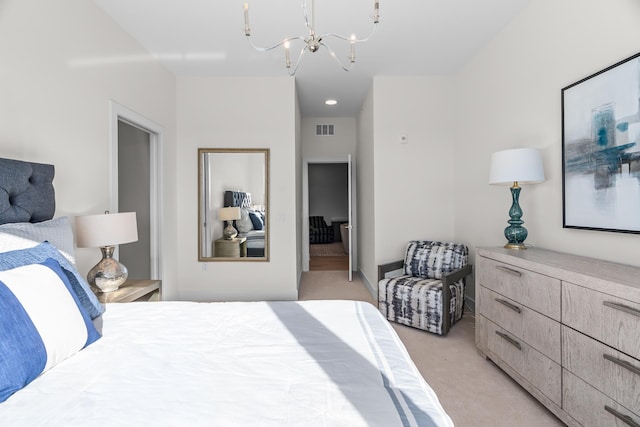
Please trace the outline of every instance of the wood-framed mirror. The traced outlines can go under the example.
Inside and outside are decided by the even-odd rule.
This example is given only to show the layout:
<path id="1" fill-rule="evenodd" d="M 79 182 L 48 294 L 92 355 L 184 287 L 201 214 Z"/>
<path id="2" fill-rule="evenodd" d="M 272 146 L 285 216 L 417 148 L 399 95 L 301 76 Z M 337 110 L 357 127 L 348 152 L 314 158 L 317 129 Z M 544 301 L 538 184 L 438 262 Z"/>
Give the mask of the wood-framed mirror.
<path id="1" fill-rule="evenodd" d="M 269 149 L 219 148 L 198 148 L 198 262 L 234 262 L 269 261 Z"/>

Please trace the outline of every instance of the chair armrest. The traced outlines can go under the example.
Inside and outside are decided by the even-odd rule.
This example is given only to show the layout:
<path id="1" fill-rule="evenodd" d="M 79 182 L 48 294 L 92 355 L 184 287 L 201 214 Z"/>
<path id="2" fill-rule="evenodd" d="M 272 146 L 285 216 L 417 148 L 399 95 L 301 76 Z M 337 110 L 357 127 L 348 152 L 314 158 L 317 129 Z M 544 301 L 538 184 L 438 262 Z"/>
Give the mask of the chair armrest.
<path id="1" fill-rule="evenodd" d="M 472 273 L 472 265 L 469 264 L 459 269 L 450 272 L 445 275 L 443 275 L 442 279 L 443 285 L 448 285 L 457 281 L 464 278 Z"/>
<path id="2" fill-rule="evenodd" d="M 464 278 L 472 273 L 472 266 L 469 264 L 459 269 L 454 270 L 442 276 L 442 301 L 443 305 L 442 330 L 442 335 L 446 335 L 448 333 L 451 326 L 450 311 L 450 301 L 451 297 L 450 290 L 450 284 Z"/>
<path id="3" fill-rule="evenodd" d="M 404 264 L 404 260 L 397 260 L 399 261 L 394 261 L 389 263 L 378 265 L 378 282 L 379 282 L 385 278 L 386 274 L 387 273 L 395 270 L 402 269 Z"/>

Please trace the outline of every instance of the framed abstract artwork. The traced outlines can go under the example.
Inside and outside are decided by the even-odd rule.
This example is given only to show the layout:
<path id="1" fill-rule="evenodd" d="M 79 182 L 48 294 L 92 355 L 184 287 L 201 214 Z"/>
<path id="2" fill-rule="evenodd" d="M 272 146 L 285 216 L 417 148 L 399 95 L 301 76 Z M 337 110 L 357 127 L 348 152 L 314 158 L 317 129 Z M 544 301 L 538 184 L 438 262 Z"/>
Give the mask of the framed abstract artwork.
<path id="1" fill-rule="evenodd" d="M 562 89 L 562 127 L 563 199 L 563 227 L 629 233 L 640 233 L 640 52 L 611 66 Z"/>

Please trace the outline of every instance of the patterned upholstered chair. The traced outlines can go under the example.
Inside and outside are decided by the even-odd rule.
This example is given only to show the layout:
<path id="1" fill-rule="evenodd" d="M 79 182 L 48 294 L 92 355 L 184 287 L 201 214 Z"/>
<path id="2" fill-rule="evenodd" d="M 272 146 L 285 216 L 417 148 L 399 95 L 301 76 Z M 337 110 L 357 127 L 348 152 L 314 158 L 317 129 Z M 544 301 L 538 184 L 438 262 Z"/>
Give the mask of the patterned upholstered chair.
<path id="1" fill-rule="evenodd" d="M 309 244 L 326 243 L 334 243 L 334 230 L 332 226 L 327 225 L 323 217 L 321 216 L 309 216 Z"/>
<path id="2" fill-rule="evenodd" d="M 395 322 L 441 335 L 447 334 L 451 326 L 462 317 L 464 302 L 465 278 L 472 273 L 472 267 L 468 263 L 468 248 L 462 244 L 421 240 L 409 241 L 404 260 L 394 262 L 378 266 L 378 297 L 379 309 L 386 318 Z M 402 269 L 402 275 L 394 277 L 386 278 L 386 273 Z"/>

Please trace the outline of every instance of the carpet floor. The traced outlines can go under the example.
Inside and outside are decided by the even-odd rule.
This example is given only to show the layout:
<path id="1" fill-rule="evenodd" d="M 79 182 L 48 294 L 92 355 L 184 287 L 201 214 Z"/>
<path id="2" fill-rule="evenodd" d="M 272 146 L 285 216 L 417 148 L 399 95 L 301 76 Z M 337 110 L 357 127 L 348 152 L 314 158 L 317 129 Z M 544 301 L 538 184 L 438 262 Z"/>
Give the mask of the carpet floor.
<path id="1" fill-rule="evenodd" d="M 494 364 L 480 356 L 475 347 L 475 322 L 472 314 L 465 314 L 462 320 L 454 325 L 447 336 L 443 337 L 394 323 L 392 324 L 421 373 L 437 394 L 443 406 L 457 427 L 542 427 L 561 426 L 565 425 Z M 326 271 L 312 271 L 303 273 L 299 293 L 299 300 L 332 299 L 363 300 L 376 305 L 376 302 L 358 275 L 354 274 L 354 282 L 348 282 L 344 272 Z"/>

